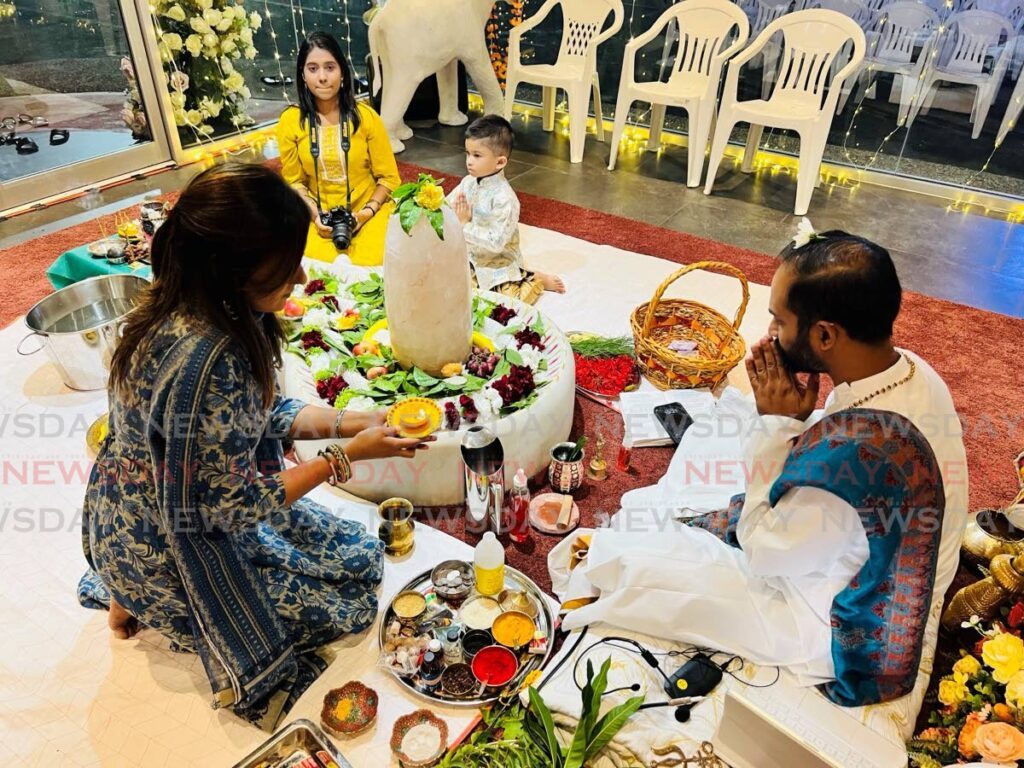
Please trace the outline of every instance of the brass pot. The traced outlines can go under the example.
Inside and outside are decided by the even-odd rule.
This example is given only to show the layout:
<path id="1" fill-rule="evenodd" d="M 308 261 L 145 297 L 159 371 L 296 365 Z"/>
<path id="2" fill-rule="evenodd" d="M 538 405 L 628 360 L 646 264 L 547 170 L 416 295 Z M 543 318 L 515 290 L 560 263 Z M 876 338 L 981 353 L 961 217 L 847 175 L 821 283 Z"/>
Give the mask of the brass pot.
<path id="1" fill-rule="evenodd" d="M 1002 554 L 1017 555 L 1024 554 L 1024 531 L 1012 523 L 1003 510 L 989 509 L 982 509 L 969 518 L 963 534 L 961 552 L 968 561 L 977 566 L 987 567 L 994 557 Z"/>

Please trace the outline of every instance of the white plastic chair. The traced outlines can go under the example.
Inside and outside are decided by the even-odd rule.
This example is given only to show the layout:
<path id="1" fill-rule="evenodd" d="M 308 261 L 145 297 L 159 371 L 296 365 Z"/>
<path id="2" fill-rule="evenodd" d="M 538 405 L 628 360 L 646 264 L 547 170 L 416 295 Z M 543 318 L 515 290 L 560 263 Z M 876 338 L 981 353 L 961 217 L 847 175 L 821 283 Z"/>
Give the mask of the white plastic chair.
<path id="1" fill-rule="evenodd" d="M 820 182 L 820 164 L 842 85 L 853 73 L 864 59 L 866 46 L 864 32 L 855 21 L 839 13 L 825 10 L 806 10 L 786 15 L 770 24 L 749 47 L 730 62 L 711 151 L 705 194 L 711 194 L 716 174 L 733 128 L 739 122 L 750 123 L 742 170 L 749 173 L 765 125 L 796 131 L 801 138 L 794 214 L 800 216 L 806 214 L 814 187 Z M 741 67 L 761 51 L 773 35 L 780 32 L 784 35 L 779 79 L 769 99 L 738 102 L 738 80 Z M 847 64 L 833 73 L 833 63 L 851 41 L 852 47 Z"/>
<path id="2" fill-rule="evenodd" d="M 989 11 L 1003 16 L 1011 23 L 1017 34 L 1017 39 L 1011 57 L 1010 69 L 1012 78 L 1017 80 L 1024 65 L 1024 0 L 976 0 L 974 5 L 977 9 Z"/>
<path id="3" fill-rule="evenodd" d="M 630 108 L 634 101 L 648 101 L 652 106 L 649 147 L 656 148 L 659 144 L 667 106 L 685 108 L 689 118 L 687 187 L 699 186 L 723 68 L 726 61 L 744 46 L 749 36 L 749 22 L 743 10 L 727 0 L 686 0 L 665 10 L 649 30 L 626 45 L 614 120 L 608 169 L 614 170 L 621 139 Z M 681 37 L 667 82 L 654 81 L 635 82 L 635 62 L 637 51 L 667 29 L 674 24 Z"/>
<path id="4" fill-rule="evenodd" d="M 1024 77 L 1017 79 L 1017 83 L 1012 93 L 999 129 L 996 140 L 995 145 L 999 146 L 1019 120 L 1024 109 Z"/>
<path id="5" fill-rule="evenodd" d="M 543 86 L 543 129 L 553 131 L 556 88 L 561 88 L 567 92 L 569 110 L 570 160 L 574 163 L 582 162 L 587 124 L 589 95 L 592 89 L 597 139 L 604 142 L 604 131 L 599 80 L 597 72 L 597 50 L 599 45 L 613 36 L 622 27 L 624 12 L 621 0 L 546 0 L 537 13 L 511 29 L 509 36 L 504 111 L 506 119 L 511 119 L 516 89 L 521 82 Z M 560 4 L 563 14 L 563 32 L 557 60 L 553 65 L 527 65 L 522 63 L 520 48 L 522 35 L 537 26 Z M 610 13 L 614 15 L 610 27 L 601 32 Z"/>
<path id="6" fill-rule="evenodd" d="M 877 74 L 881 72 L 893 73 L 898 76 L 900 90 L 899 125 L 905 124 L 925 66 L 929 61 L 936 31 L 940 23 L 938 14 L 930 7 L 914 0 L 899 0 L 884 6 L 878 21 L 875 33 L 869 39 L 868 52 L 855 74 L 843 86 L 838 108 L 839 113 L 843 110 L 851 93 L 857 88 L 870 89 Z M 924 41 L 915 60 L 913 53 L 922 40 Z"/>
<path id="7" fill-rule="evenodd" d="M 1014 32 L 1008 21 L 1000 15 L 982 10 L 967 10 L 953 15 L 947 21 L 944 41 L 930 58 L 938 58 L 934 66 L 926 66 L 919 97 L 912 106 L 907 122 L 910 127 L 919 113 L 930 109 L 939 82 L 956 83 L 975 86 L 977 90 L 970 118 L 973 125 L 972 139 L 977 139 L 982 131 L 986 117 L 1008 66 L 1014 43 Z M 985 67 L 991 49 L 998 46 L 1000 50 L 987 73 Z"/>
<path id="8" fill-rule="evenodd" d="M 767 26 L 790 11 L 791 0 L 749 0 L 741 5 L 750 20 L 751 36 L 755 38 L 760 35 Z M 762 98 L 767 99 L 770 94 L 776 78 L 778 61 L 780 49 L 777 43 L 773 41 L 764 47 L 760 54 L 760 65 L 762 69 Z M 812 0 L 794 0 L 798 3 L 814 2 Z"/>
<path id="9" fill-rule="evenodd" d="M 851 18 L 863 29 L 870 27 L 874 17 L 872 12 L 868 5 L 860 0 L 813 0 L 809 7 L 835 11 Z"/>

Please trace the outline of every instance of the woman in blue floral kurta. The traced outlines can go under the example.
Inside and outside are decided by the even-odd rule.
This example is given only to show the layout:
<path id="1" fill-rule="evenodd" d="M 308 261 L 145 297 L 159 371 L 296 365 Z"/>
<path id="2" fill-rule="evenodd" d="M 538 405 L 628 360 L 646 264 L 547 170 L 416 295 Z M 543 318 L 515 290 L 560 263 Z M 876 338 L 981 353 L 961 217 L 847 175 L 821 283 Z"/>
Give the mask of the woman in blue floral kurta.
<path id="1" fill-rule="evenodd" d="M 272 373 L 282 335 L 272 312 L 281 308 L 294 283 L 306 280 L 300 263 L 308 216 L 301 200 L 274 173 L 257 166 L 221 166 L 200 174 L 183 194 L 153 243 L 154 286 L 131 316 L 111 370 L 111 430 L 92 471 L 84 506 L 84 551 L 90 566 L 80 585 L 80 600 L 89 607 L 106 607 L 164 635 L 180 650 L 200 653 L 211 682 L 215 706 L 227 706 L 248 719 L 270 728 L 326 665 L 315 649 L 342 634 L 361 631 L 372 625 L 377 609 L 376 589 L 382 578 L 382 544 L 358 523 L 338 518 L 302 496 L 325 479 L 336 478 L 337 463 L 322 457 L 284 470 L 281 439 L 351 437 L 344 450 L 349 460 L 412 456 L 422 443 L 396 437 L 377 414 L 342 413 L 279 397 Z"/>

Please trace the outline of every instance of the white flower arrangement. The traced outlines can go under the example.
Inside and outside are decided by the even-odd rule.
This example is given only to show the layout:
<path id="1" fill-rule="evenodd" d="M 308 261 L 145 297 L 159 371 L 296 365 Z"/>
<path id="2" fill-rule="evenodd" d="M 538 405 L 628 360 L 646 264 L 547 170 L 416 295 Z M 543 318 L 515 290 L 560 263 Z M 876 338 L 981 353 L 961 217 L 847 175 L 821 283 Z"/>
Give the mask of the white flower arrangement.
<path id="1" fill-rule="evenodd" d="M 807 217 L 803 217 L 798 225 L 796 234 L 792 239 L 795 248 L 798 249 L 805 246 L 813 240 L 820 237 Z"/>
<path id="2" fill-rule="evenodd" d="M 519 348 L 519 353 L 523 360 L 524 364 L 528 366 L 535 374 L 539 369 L 541 362 L 544 358 L 543 352 L 539 349 L 531 344 L 527 344 Z"/>
<path id="3" fill-rule="evenodd" d="M 494 420 L 498 418 L 503 402 L 501 395 L 489 385 L 472 396 L 475 406 L 480 415 L 480 420 L 485 422 Z"/>
<path id="4" fill-rule="evenodd" d="M 242 75 L 231 63 L 241 58 L 254 59 L 257 53 L 253 43 L 253 33 L 261 27 L 262 19 L 258 11 L 247 12 L 240 0 L 153 0 L 151 7 L 157 33 L 157 47 L 165 68 L 173 116 L 185 142 L 216 133 L 215 122 L 222 127 L 240 128 L 253 123 L 246 111 L 246 102 L 252 95 Z"/>
<path id="5" fill-rule="evenodd" d="M 346 407 L 347 410 L 366 412 L 376 410 L 378 406 L 376 402 L 371 398 L 367 396 L 358 396 L 350 399 Z"/>
<path id="6" fill-rule="evenodd" d="M 324 307 L 315 307 L 307 310 L 303 318 L 303 325 L 309 327 L 320 329 L 326 328 L 330 326 L 332 316 L 328 309 Z"/>

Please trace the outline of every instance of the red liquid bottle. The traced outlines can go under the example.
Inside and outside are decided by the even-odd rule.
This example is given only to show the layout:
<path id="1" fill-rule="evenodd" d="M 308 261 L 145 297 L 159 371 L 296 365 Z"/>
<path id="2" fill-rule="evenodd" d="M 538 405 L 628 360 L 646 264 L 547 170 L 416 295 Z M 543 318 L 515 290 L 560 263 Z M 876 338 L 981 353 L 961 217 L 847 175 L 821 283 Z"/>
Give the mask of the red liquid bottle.
<path id="1" fill-rule="evenodd" d="M 623 473 L 629 470 L 631 461 L 632 441 L 626 441 L 625 438 L 620 448 L 616 458 L 616 468 Z"/>
<path id="2" fill-rule="evenodd" d="M 521 467 L 514 476 L 510 502 L 510 516 L 508 528 L 510 537 L 514 542 L 521 543 L 526 541 L 529 537 L 529 513 L 530 495 L 525 474 Z"/>

